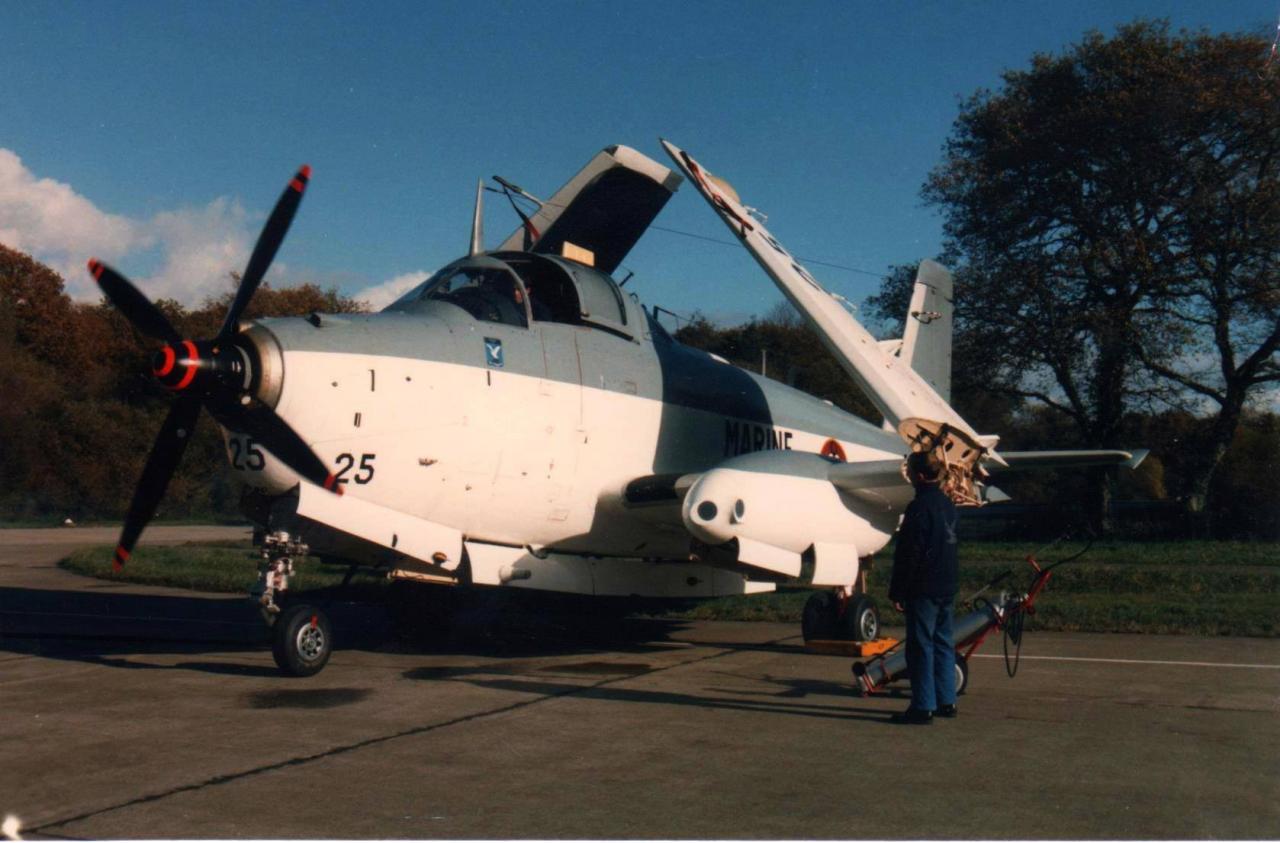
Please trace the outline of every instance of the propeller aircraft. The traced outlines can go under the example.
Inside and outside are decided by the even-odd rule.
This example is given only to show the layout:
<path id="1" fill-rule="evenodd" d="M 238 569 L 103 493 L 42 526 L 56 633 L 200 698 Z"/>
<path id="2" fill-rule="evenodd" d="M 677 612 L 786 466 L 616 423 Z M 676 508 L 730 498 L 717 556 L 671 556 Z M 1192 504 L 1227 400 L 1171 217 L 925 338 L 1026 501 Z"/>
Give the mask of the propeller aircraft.
<path id="1" fill-rule="evenodd" d="M 143 471 L 114 555 L 122 567 L 158 506 L 203 406 L 221 427 L 232 469 L 249 487 L 241 508 L 260 529 L 264 561 L 255 594 L 272 629 L 273 652 L 282 672 L 304 676 L 320 671 L 332 652 L 333 632 L 322 608 L 284 600 L 294 561 L 306 553 L 379 570 L 427 589 L 486 587 L 591 595 L 693 598 L 764 592 L 802 576 L 821 589 L 805 608 L 805 637 L 876 638 L 879 612 L 864 588 L 868 561 L 889 542 L 913 493 L 902 468 L 910 451 L 929 451 L 945 469 L 944 489 L 960 504 L 974 505 L 1005 498 L 989 481 L 1006 471 L 1068 465 L 1136 465 L 1144 454 L 1119 451 L 997 452 L 998 436 L 978 434 L 950 405 L 952 286 L 949 272 L 931 261 L 921 262 L 903 338 L 878 342 L 770 233 L 730 187 L 684 151 L 663 140 L 675 171 L 623 145 L 604 149 L 546 202 L 495 176 L 522 222 L 495 250 L 483 248 L 481 181 L 468 251 L 378 313 L 240 320 L 289 227 L 311 175 L 306 166 L 295 174 L 269 217 L 219 331 L 212 339 L 188 340 L 123 275 L 93 259 L 88 266 L 105 294 L 139 331 L 164 343 L 153 362 L 153 374 L 177 396 Z M 610 275 L 686 178 L 751 254 L 884 416 L 879 427 L 804 393 L 679 343 Z M 528 215 L 514 202 L 517 196 L 537 207 Z"/>

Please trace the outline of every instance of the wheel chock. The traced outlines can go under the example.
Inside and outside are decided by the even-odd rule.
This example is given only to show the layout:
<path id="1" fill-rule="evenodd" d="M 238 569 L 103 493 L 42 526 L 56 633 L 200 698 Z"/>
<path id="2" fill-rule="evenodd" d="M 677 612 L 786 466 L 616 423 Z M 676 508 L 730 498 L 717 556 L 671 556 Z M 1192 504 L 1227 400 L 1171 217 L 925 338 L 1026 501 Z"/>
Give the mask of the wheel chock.
<path id="1" fill-rule="evenodd" d="M 804 642 L 806 650 L 815 654 L 834 655 L 865 658 L 878 655 L 889 650 L 898 644 L 900 640 L 890 637 L 884 637 L 873 640 L 860 642 L 856 641 L 815 639 Z"/>

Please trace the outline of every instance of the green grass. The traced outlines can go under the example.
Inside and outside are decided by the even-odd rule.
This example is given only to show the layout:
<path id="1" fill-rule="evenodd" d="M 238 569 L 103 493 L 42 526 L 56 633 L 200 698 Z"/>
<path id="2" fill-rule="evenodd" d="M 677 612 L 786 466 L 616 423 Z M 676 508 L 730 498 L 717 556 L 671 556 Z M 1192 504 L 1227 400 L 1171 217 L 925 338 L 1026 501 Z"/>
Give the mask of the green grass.
<path id="1" fill-rule="evenodd" d="M 1095 544 L 1081 559 L 1058 568 L 1037 603 L 1030 628 L 1068 631 L 1178 633 L 1277 637 L 1280 625 L 1280 544 L 1189 541 L 1185 542 L 1112 542 Z M 257 581 L 257 555 L 246 543 L 228 542 L 138 548 L 123 574 L 115 575 L 110 570 L 111 548 L 78 550 L 60 564 L 69 570 L 102 578 L 207 591 L 244 593 Z M 785 585 L 773 594 L 721 598 L 664 613 L 665 618 L 798 622 L 812 588 Z M 1016 576 L 997 588 L 1026 588 L 1032 573 L 1024 558 L 1038 546 L 1019 543 L 971 542 L 962 546 L 960 595 L 963 599 L 1011 567 Z M 311 590 L 338 585 L 347 569 L 308 558 L 299 563 L 292 588 Z M 892 548 L 881 554 L 868 579 L 868 591 L 885 610 L 886 622 L 895 622 L 886 596 Z M 1051 562 L 1079 551 L 1084 545 L 1060 545 L 1042 555 L 1042 561 Z M 365 577 L 360 595 L 376 595 L 383 581 Z"/>
<path id="2" fill-rule="evenodd" d="M 1036 614 L 1029 620 L 1030 628 L 1069 631 L 1167 633 L 1273 637 L 1280 633 L 1280 544 L 1233 542 L 1117 542 L 1098 542 L 1080 559 L 1057 568 L 1036 604 Z M 1015 576 L 992 589 L 1025 590 L 1033 572 L 1025 557 L 1041 548 L 1031 543 L 969 542 L 961 548 L 960 599 L 967 598 L 1000 574 L 1012 568 Z M 669 615 L 689 619 L 767 620 L 798 623 L 812 588 L 784 585 L 773 595 L 719 598 Z M 896 622 L 887 597 L 893 547 L 880 554 L 868 578 L 868 591 L 882 608 L 886 623 Z M 1042 563 L 1051 563 L 1084 549 L 1084 543 L 1059 545 L 1037 556 Z"/>
<path id="3" fill-rule="evenodd" d="M 245 593 L 257 582 L 259 555 L 247 542 L 226 541 L 170 546 L 142 546 L 134 552 L 124 570 L 118 575 L 111 570 L 112 547 L 99 547 L 77 550 L 59 563 L 63 568 L 79 574 L 116 581 L 175 587 L 212 592 Z M 344 566 L 326 564 L 311 556 L 295 563 L 295 574 L 290 583 L 290 589 L 311 590 L 339 585 L 348 569 Z"/>

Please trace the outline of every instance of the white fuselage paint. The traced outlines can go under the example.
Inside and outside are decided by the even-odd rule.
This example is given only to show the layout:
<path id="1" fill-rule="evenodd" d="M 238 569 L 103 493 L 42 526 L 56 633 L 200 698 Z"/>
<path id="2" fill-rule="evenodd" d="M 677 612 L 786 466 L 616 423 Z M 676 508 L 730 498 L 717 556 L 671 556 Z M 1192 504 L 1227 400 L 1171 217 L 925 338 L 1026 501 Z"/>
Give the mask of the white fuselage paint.
<path id="1" fill-rule="evenodd" d="M 347 494 L 460 530 L 471 540 L 610 556 L 681 559 L 689 554 L 689 535 L 676 525 L 657 524 L 623 505 L 623 489 L 630 480 L 653 473 L 706 471 L 742 448 L 782 447 L 814 453 L 836 438 L 850 461 L 899 457 L 901 453 L 796 428 L 754 422 L 633 394 L 638 385 L 601 374 L 582 385 L 479 366 L 399 357 L 286 349 L 284 385 L 276 409 L 326 463 L 340 473 Z M 896 500 L 872 525 L 850 507 L 841 523 L 809 525 L 816 541 L 829 532 L 845 538 L 853 528 L 861 538 L 858 555 L 874 553 L 886 544 L 902 508 Z M 262 462 L 242 458 L 250 449 L 237 434 L 228 435 L 233 466 L 247 482 L 275 494 L 298 483 L 297 476 L 268 454 Z M 741 443 L 726 442 L 736 429 Z"/>

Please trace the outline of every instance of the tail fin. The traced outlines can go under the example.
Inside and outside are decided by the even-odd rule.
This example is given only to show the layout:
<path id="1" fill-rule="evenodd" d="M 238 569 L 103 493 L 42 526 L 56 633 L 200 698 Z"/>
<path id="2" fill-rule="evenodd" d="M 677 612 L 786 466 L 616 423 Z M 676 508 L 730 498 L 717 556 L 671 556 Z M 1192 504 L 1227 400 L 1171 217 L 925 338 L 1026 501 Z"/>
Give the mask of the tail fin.
<path id="1" fill-rule="evenodd" d="M 953 290 L 951 274 L 942 266 L 931 260 L 925 260 L 920 263 L 906 320 L 906 324 L 899 357 L 927 382 L 944 401 L 950 402 L 952 359 Z"/>

